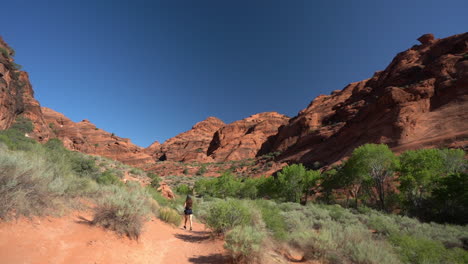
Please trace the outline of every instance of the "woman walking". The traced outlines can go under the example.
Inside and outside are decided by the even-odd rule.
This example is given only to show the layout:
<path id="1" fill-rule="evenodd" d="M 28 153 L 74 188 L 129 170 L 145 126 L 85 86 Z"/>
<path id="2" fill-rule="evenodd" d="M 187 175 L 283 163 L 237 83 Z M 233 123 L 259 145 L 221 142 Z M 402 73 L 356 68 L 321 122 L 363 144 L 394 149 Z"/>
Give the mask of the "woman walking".
<path id="1" fill-rule="evenodd" d="M 189 196 L 191 195 L 187 195 L 186 202 L 185 200 L 184 207 L 184 214 L 185 220 L 184 225 L 184 229 L 186 229 L 187 220 L 189 219 L 190 221 L 190 230 L 192 230 L 192 213 L 193 215 L 192 208 L 193 202 L 191 197 Z"/>

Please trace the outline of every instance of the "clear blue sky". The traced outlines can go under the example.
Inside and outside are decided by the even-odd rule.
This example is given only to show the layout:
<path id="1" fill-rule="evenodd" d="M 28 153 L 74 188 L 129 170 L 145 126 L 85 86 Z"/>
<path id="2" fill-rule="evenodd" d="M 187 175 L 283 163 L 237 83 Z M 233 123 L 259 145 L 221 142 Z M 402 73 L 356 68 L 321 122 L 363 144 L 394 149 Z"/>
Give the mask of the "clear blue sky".
<path id="1" fill-rule="evenodd" d="M 0 34 L 17 51 L 16 60 L 29 74 L 38 99 L 41 104 L 64 114 L 76 122 L 87 118 L 99 127 L 120 136 L 129 138 L 138 145 L 145 146 L 156 140 L 161 142 L 191 128 L 193 124 L 213 115 L 228 123 L 259 112 L 276 111 L 293 117 L 319 94 L 329 94 L 332 90 L 341 89 L 348 83 L 368 78 L 376 71 L 384 69 L 396 54 L 418 43 L 416 39 L 424 33 L 433 33 L 440 38 L 468 31 L 468 0 L 422 1 L 392 1 L 268 0 L 224 1 L 218 0 L 114 1 L 25 1 L 2 1 Z"/>

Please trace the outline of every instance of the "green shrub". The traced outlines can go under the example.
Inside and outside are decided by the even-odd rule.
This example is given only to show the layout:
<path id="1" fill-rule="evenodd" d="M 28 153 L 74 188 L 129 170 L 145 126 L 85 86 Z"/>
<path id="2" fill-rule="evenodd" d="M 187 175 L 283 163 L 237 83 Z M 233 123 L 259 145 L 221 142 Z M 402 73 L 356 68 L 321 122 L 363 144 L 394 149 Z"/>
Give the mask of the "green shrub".
<path id="1" fill-rule="evenodd" d="M 10 58 L 10 54 L 8 50 L 6 48 L 0 47 L 0 52 L 4 57 L 9 58 Z"/>
<path id="2" fill-rule="evenodd" d="M 96 178 L 99 174 L 99 170 L 96 165 L 94 159 L 81 153 L 67 151 L 69 154 L 69 158 L 72 170 L 79 176 L 84 177 Z"/>
<path id="3" fill-rule="evenodd" d="M 150 174 L 149 172 L 148 177 L 150 177 L 151 181 L 150 186 L 151 184 L 151 187 L 155 188 L 159 188 L 160 186 L 161 179 L 158 175 L 151 173 Z"/>
<path id="4" fill-rule="evenodd" d="M 163 206 L 167 206 L 170 204 L 169 200 L 162 196 L 162 194 L 155 189 L 149 186 L 147 186 L 146 189 L 149 194 L 159 205 Z"/>
<path id="5" fill-rule="evenodd" d="M 29 133 L 33 131 L 34 127 L 34 126 L 31 120 L 25 117 L 21 116 L 18 116 L 12 126 L 11 125 L 10 129 L 14 129 L 20 131 L 24 133 Z"/>
<path id="6" fill-rule="evenodd" d="M 262 247 L 262 243 L 266 236 L 264 232 L 260 231 L 256 228 L 251 226 L 236 226 L 230 231 L 226 234 L 224 247 L 230 252 L 231 256 L 235 262 L 239 263 L 244 262 L 252 262 L 260 259 L 260 253 L 264 250 Z"/>
<path id="7" fill-rule="evenodd" d="M 203 164 L 196 173 L 197 176 L 201 176 L 205 174 L 207 171 L 206 165 Z"/>
<path id="8" fill-rule="evenodd" d="M 319 232 L 315 232 L 303 233 L 302 236 L 295 238 L 294 243 L 304 250 L 306 259 L 324 259 L 333 263 L 371 263 L 375 264 L 386 263 L 392 264 L 400 262 L 389 244 L 384 241 L 373 239 L 371 234 L 363 225 L 343 225 L 329 221 Z"/>
<path id="9" fill-rule="evenodd" d="M 368 226 L 372 229 L 373 229 L 380 233 L 388 236 L 392 234 L 396 234 L 399 230 L 399 227 L 391 217 L 380 214 L 373 214 L 369 217 Z"/>
<path id="10" fill-rule="evenodd" d="M 274 237 L 279 240 L 285 240 L 287 235 L 286 224 L 285 220 L 281 212 L 276 203 L 270 201 L 264 200 L 256 200 L 256 204 L 260 209 L 262 216 L 262 218 L 268 230 L 272 232 Z"/>
<path id="11" fill-rule="evenodd" d="M 115 186 L 109 186 L 102 190 L 103 197 L 99 200 L 94 213 L 92 224 L 98 225 L 134 239 L 138 239 L 139 236 L 146 217 L 150 213 L 149 197 L 143 189 L 136 186 L 129 186 L 128 188 Z"/>
<path id="12" fill-rule="evenodd" d="M 121 184 L 121 182 L 118 177 L 109 170 L 105 170 L 96 180 L 97 182 L 101 184 L 108 185 L 114 184 L 115 185 Z"/>
<path id="13" fill-rule="evenodd" d="M 182 216 L 174 209 L 167 207 L 163 207 L 159 209 L 159 218 L 164 221 L 168 223 L 172 224 L 176 226 L 179 226 L 182 220 Z"/>
<path id="14" fill-rule="evenodd" d="M 390 237 L 391 242 L 395 245 L 398 252 L 403 262 L 408 263 L 413 263 L 417 264 L 421 263 L 467 263 L 463 261 L 463 256 L 466 260 L 468 253 L 463 254 L 459 254 L 459 250 L 454 249 L 450 250 L 446 250 L 444 246 L 440 242 L 422 238 L 415 237 L 408 235 L 394 235 Z"/>
<path id="15" fill-rule="evenodd" d="M 54 204 L 55 195 L 49 189 L 49 185 L 52 179 L 51 175 L 47 170 L 47 165 L 43 159 L 32 159 L 24 154 L 20 153 L 12 153 L 4 149 L 0 153 L 0 219 L 5 220 L 14 217 L 37 215 L 41 215 L 45 214 L 48 208 Z"/>
<path id="16" fill-rule="evenodd" d="M 0 131 L 0 142 L 4 143 L 11 150 L 18 150 L 29 151 L 33 149 L 38 143 L 34 140 L 25 136 L 25 133 L 19 130 L 15 129 L 7 129 L 9 130 Z"/>
<path id="17" fill-rule="evenodd" d="M 142 175 L 144 172 L 140 169 L 132 168 L 130 171 L 131 174 L 138 175 Z"/>
<path id="18" fill-rule="evenodd" d="M 187 184 L 181 184 L 177 186 L 176 191 L 177 193 L 186 195 L 190 194 L 194 193 L 193 192 Z"/>
<path id="19" fill-rule="evenodd" d="M 252 221 L 251 217 L 251 213 L 247 207 L 242 204 L 239 200 L 230 199 L 226 200 L 216 200 L 207 204 L 208 208 L 200 213 L 204 212 L 204 215 L 200 215 L 201 218 L 212 231 L 219 234 L 224 233 L 234 227 L 248 224 Z"/>

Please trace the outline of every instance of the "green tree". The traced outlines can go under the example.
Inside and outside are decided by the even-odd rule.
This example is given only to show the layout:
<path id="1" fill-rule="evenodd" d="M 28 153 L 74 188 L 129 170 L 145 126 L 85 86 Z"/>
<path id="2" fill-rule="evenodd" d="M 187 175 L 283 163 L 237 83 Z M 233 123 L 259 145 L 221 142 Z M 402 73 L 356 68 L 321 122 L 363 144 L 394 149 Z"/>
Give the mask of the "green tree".
<path id="1" fill-rule="evenodd" d="M 405 197 L 405 201 L 409 207 L 415 208 L 419 208 L 424 200 L 430 197 L 432 192 L 438 183 L 438 180 L 445 170 L 445 163 L 440 151 L 437 149 L 422 149 L 420 150 L 410 150 L 403 153 L 400 157 L 400 176 L 399 178 L 400 184 L 399 188 L 401 192 Z"/>
<path id="2" fill-rule="evenodd" d="M 241 185 L 239 193 L 240 198 L 244 198 L 255 199 L 257 196 L 258 192 L 257 183 L 258 185 L 258 180 L 253 178 L 247 178 L 245 179 L 244 179 Z"/>
<path id="3" fill-rule="evenodd" d="M 342 171 L 347 178 L 346 183 L 353 188 L 359 189 L 363 187 L 374 187 L 376 191 L 375 195 L 371 188 L 367 188 L 367 191 L 374 196 L 382 210 L 386 209 L 385 201 L 389 190 L 389 182 L 394 174 L 394 172 L 398 167 L 398 159 L 386 144 L 366 144 L 355 149 L 349 159 L 345 164 Z"/>
<path id="4" fill-rule="evenodd" d="M 295 164 L 284 167 L 278 174 L 276 181 L 277 180 L 278 189 L 280 197 L 286 201 L 291 202 L 300 202 L 300 201 L 304 194 L 308 195 L 309 191 L 316 183 L 320 176 L 320 173 L 316 171 L 308 170 L 301 164 Z"/>
<path id="5" fill-rule="evenodd" d="M 433 193 L 433 199 L 438 215 L 436 220 L 440 222 L 448 222 L 462 225 L 466 225 L 468 221 L 466 217 L 468 214 L 468 173 L 454 173 L 442 178 L 438 187 L 436 187 Z"/>
<path id="6" fill-rule="evenodd" d="M 239 180 L 237 180 L 233 174 L 229 172 L 226 172 L 216 179 L 215 189 L 216 187 L 216 196 L 219 197 L 223 198 L 230 197 L 236 197 L 239 193 L 241 186 L 241 184 Z"/>
<path id="7" fill-rule="evenodd" d="M 463 216 L 467 214 L 468 190 L 468 183 L 466 169 L 467 162 L 464 158 L 465 154 L 463 150 L 453 149 L 423 149 L 407 151 L 400 156 L 401 163 L 400 172 L 400 184 L 399 189 L 403 197 L 404 204 L 406 209 L 409 214 L 419 216 L 421 219 L 440 222 L 467 223 Z"/>

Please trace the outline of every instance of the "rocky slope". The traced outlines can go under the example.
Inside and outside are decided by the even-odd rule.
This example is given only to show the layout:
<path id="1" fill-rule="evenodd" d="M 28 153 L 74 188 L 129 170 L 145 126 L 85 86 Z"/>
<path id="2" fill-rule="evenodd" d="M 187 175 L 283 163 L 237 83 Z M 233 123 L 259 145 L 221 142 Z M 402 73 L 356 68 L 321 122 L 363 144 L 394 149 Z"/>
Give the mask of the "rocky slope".
<path id="1" fill-rule="evenodd" d="M 207 163 L 208 162 L 220 162 L 233 161 L 247 159 L 256 157 L 258 153 L 269 137 L 276 134 L 280 126 L 286 124 L 289 118 L 276 112 L 267 112 L 253 115 L 247 118 L 226 125 L 220 120 L 214 117 L 210 117 L 203 121 L 198 123 L 190 130 L 180 134 L 168 140 L 162 144 L 156 142 L 146 149 L 145 151 L 153 156 L 156 160 L 165 161 L 191 162 L 195 161 Z"/>
<path id="2" fill-rule="evenodd" d="M 87 120 L 76 123 L 64 116 L 64 115 L 46 107 L 42 107 L 42 112 L 45 120 L 52 130 L 53 136 L 59 138 L 67 148 L 73 150 L 89 154 L 98 155 L 120 161 L 133 166 L 141 166 L 145 164 L 153 162 L 153 158 L 144 152 L 142 148 L 131 143 L 130 139 L 122 138 L 98 128 L 93 124 Z"/>
<path id="3" fill-rule="evenodd" d="M 172 161 L 188 162 L 190 161 L 213 162 L 212 158 L 207 156 L 207 151 L 214 134 L 218 129 L 225 125 L 224 122 L 217 118 L 213 117 L 210 117 L 194 125 L 191 130 L 182 133 L 174 137 L 169 139 L 162 144 L 156 142 L 146 149 L 146 153 L 150 153 L 156 160 L 165 161 L 165 160 Z"/>
<path id="4" fill-rule="evenodd" d="M 436 39 L 430 34 L 424 35 L 418 39 L 421 43 L 397 55 L 384 71 L 377 72 L 370 79 L 350 84 L 341 91 L 334 91 L 330 96 L 320 96 L 314 99 L 308 107 L 303 110 L 285 126 L 281 127 L 278 133 L 272 140 L 272 147 L 266 151 L 277 151 L 282 153 L 279 157 L 279 161 L 300 162 L 311 165 L 316 164 L 329 164 L 339 160 L 351 153 L 353 149 L 365 143 L 385 143 L 397 151 L 429 147 L 457 147 L 466 148 L 468 144 L 468 32 L 443 39 Z"/>
<path id="5" fill-rule="evenodd" d="M 221 162 L 248 159 L 256 157 L 262 146 L 265 147 L 264 145 L 269 137 L 277 134 L 279 127 L 286 124 L 290 118 L 275 112 L 266 112 L 253 115 L 247 118 L 234 122 L 219 129 L 214 135 L 207 153 L 211 157 L 217 162 Z"/>

